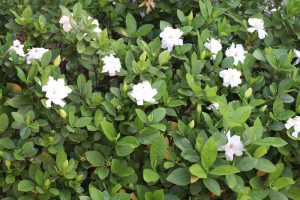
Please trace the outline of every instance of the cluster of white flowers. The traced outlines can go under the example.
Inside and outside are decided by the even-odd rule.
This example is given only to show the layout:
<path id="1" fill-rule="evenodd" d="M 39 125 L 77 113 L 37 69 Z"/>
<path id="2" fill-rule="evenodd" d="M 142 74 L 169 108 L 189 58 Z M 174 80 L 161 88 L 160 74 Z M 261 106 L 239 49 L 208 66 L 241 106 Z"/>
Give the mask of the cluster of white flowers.
<path id="1" fill-rule="evenodd" d="M 244 146 L 242 142 L 241 141 L 240 136 L 237 136 L 235 135 L 231 137 L 230 132 L 229 130 L 227 133 L 227 139 L 228 141 L 226 145 L 218 148 L 219 151 L 225 151 L 226 159 L 226 160 L 231 161 L 233 160 L 233 155 L 240 156 L 242 155 L 244 150 Z"/>
<path id="2" fill-rule="evenodd" d="M 233 89 L 233 87 L 237 87 L 242 82 L 240 76 L 241 78 L 241 72 L 235 69 L 232 69 L 230 68 L 226 70 L 222 70 L 219 74 L 220 77 L 223 78 L 223 84 L 226 88 L 227 87 L 231 86 Z"/>
<path id="3" fill-rule="evenodd" d="M 161 39 L 162 37 L 162 42 L 161 47 L 164 49 L 168 49 L 169 52 L 171 52 L 174 46 L 181 45 L 183 45 L 183 40 L 179 38 L 181 38 L 183 34 L 183 32 L 179 29 L 174 29 L 170 27 L 166 27 L 160 34 Z"/>
<path id="4" fill-rule="evenodd" d="M 258 36 L 260 39 L 264 39 L 265 38 L 267 34 L 264 27 L 264 21 L 262 19 L 254 18 L 250 18 L 249 20 L 248 18 L 248 22 L 251 27 L 247 29 L 250 33 L 254 33 L 252 32 L 256 31 L 258 32 Z"/>
<path id="5" fill-rule="evenodd" d="M 294 130 L 293 133 L 291 135 L 293 136 L 291 137 L 298 138 L 298 135 L 300 131 L 300 117 L 298 116 L 293 117 L 295 118 L 290 118 L 286 123 L 285 125 L 286 129 L 291 129 L 293 126 Z"/>
<path id="6" fill-rule="evenodd" d="M 105 63 L 104 64 L 102 71 L 104 73 L 108 72 L 110 76 L 115 76 L 116 72 L 120 72 L 121 68 L 121 64 L 120 59 L 113 56 L 114 55 L 108 55 L 110 56 L 106 56 L 101 60 Z"/>
<path id="7" fill-rule="evenodd" d="M 294 63 L 292 64 L 296 65 L 300 63 L 300 51 L 295 49 L 294 48 L 294 52 L 296 56 L 296 59 Z"/>
<path id="8" fill-rule="evenodd" d="M 204 47 L 209 50 L 212 54 L 211 58 L 214 59 L 216 58 L 216 54 L 220 51 L 222 50 L 222 45 L 220 41 L 221 40 L 217 40 L 213 38 L 212 38 L 209 40 L 205 43 L 204 42 Z"/>
<path id="9" fill-rule="evenodd" d="M 45 53 L 49 51 L 49 49 L 41 48 L 30 48 L 32 49 L 28 49 L 28 53 L 26 54 L 27 58 L 27 64 L 31 64 L 31 60 L 33 59 L 37 60 L 41 60 L 41 59 L 44 54 Z"/>
<path id="10" fill-rule="evenodd" d="M 46 105 L 48 108 L 51 107 L 52 102 L 55 104 L 59 105 L 64 108 L 65 102 L 61 100 L 65 98 L 73 91 L 67 86 L 65 86 L 65 84 L 64 79 L 61 78 L 57 80 L 50 76 L 48 80 L 47 84 L 42 87 L 42 91 L 47 93 L 46 94 L 45 96 L 49 99 L 46 101 Z"/>
<path id="11" fill-rule="evenodd" d="M 24 47 L 19 40 L 14 40 L 12 45 L 9 49 L 9 51 L 10 53 L 14 51 L 14 52 L 20 56 L 25 57 L 25 54 L 23 49 Z"/>
<path id="12" fill-rule="evenodd" d="M 247 53 L 247 50 L 246 52 L 241 44 L 236 44 L 232 43 L 232 45 L 225 51 L 225 55 L 228 57 L 232 57 L 234 58 L 234 62 L 233 64 L 237 66 L 240 61 L 243 65 L 245 58 L 245 53 Z"/>
<path id="13" fill-rule="evenodd" d="M 154 97 L 157 93 L 157 90 L 152 88 L 150 82 L 146 81 L 143 82 L 133 86 L 133 90 L 130 93 L 131 96 L 136 99 L 137 105 L 143 105 L 145 101 L 146 102 L 151 103 L 155 103 L 155 101 Z"/>
<path id="14" fill-rule="evenodd" d="M 73 28 L 70 22 L 71 17 L 64 15 L 60 18 L 59 22 L 62 26 L 64 31 L 68 33 L 72 31 L 73 29 Z"/>

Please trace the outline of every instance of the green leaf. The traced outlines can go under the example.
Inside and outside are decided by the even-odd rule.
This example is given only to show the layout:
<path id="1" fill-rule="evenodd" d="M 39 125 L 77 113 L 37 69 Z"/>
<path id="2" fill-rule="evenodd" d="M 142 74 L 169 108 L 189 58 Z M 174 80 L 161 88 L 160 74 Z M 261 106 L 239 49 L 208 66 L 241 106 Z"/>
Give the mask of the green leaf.
<path id="1" fill-rule="evenodd" d="M 220 196 L 221 192 L 221 189 L 219 184 L 218 183 L 218 182 L 211 178 L 206 178 L 208 179 L 203 179 L 203 182 L 206 188 L 210 191 L 214 193 L 215 195 Z"/>
<path id="2" fill-rule="evenodd" d="M 103 156 L 100 152 L 96 151 L 87 151 L 86 153 L 85 151 L 85 156 L 88 162 L 89 162 L 95 167 L 104 166 L 104 164 L 105 160 Z"/>
<path id="3" fill-rule="evenodd" d="M 224 117 L 224 119 L 230 128 L 237 127 L 235 126 L 240 126 L 250 117 L 251 111 L 251 106 L 242 106 L 244 107 L 239 107 L 238 109 L 228 112 Z"/>
<path id="4" fill-rule="evenodd" d="M 136 37 L 139 37 L 147 35 L 153 28 L 155 26 L 151 24 L 145 24 L 140 27 L 138 29 L 136 33 Z"/>
<path id="5" fill-rule="evenodd" d="M 143 110 L 139 109 L 135 109 L 135 111 L 138 117 L 143 123 L 147 123 L 148 121 L 147 116 Z"/>
<path id="6" fill-rule="evenodd" d="M 117 133 L 115 129 L 115 128 L 112 123 L 108 122 L 105 120 L 104 120 L 100 122 L 101 127 L 105 136 L 106 136 L 109 141 L 114 142 L 117 135 Z"/>
<path id="7" fill-rule="evenodd" d="M 102 192 L 95 187 L 91 184 L 89 186 L 89 192 L 91 199 L 92 200 L 102 200 L 104 199 L 104 195 L 103 192 Z"/>
<path id="8" fill-rule="evenodd" d="M 45 52 L 42 57 L 41 60 L 41 65 L 42 67 L 46 67 L 50 62 L 52 57 L 52 53 L 49 49 L 49 51 Z"/>
<path id="9" fill-rule="evenodd" d="M 15 144 L 14 143 L 10 138 L 6 137 L 2 138 L 0 140 L 0 146 L 1 146 L 7 149 L 12 149 L 16 148 Z"/>
<path id="10" fill-rule="evenodd" d="M 264 138 L 256 142 L 255 144 L 260 145 L 269 145 L 275 147 L 282 147 L 288 144 L 286 143 L 288 142 L 286 142 L 282 139 L 278 137 L 268 137 Z"/>
<path id="11" fill-rule="evenodd" d="M 189 169 L 190 173 L 195 176 L 199 178 L 207 178 L 207 176 L 205 172 L 199 164 L 193 164 Z"/>
<path id="12" fill-rule="evenodd" d="M 90 123 L 92 120 L 92 118 L 90 117 L 82 117 L 75 120 L 75 122 L 74 127 L 81 128 L 85 127 L 90 124 Z"/>
<path id="13" fill-rule="evenodd" d="M 136 147 L 137 148 L 140 144 L 139 141 L 133 136 L 126 136 L 122 138 L 117 142 L 115 149 L 118 156 L 126 156 L 132 153 Z"/>
<path id="14" fill-rule="evenodd" d="M 258 160 L 257 164 L 255 168 L 259 170 L 264 172 L 271 173 L 275 171 L 276 169 L 275 165 L 271 162 L 268 160 L 264 158 L 258 158 Z"/>
<path id="15" fill-rule="evenodd" d="M 159 63 L 160 65 L 164 65 L 164 64 L 168 63 L 169 59 L 170 61 L 171 56 L 168 50 L 167 50 L 163 51 L 163 52 L 159 54 Z"/>
<path id="16" fill-rule="evenodd" d="M 143 173 L 143 177 L 144 179 L 147 183 L 151 182 L 155 182 L 159 180 L 160 176 L 159 177 L 158 173 L 150 169 L 144 169 Z"/>
<path id="17" fill-rule="evenodd" d="M 78 52 L 79 53 L 83 53 L 85 50 L 85 46 L 84 41 L 80 40 L 82 41 L 78 41 L 76 47 L 76 48 Z"/>
<path id="18" fill-rule="evenodd" d="M 189 184 L 190 182 L 190 176 L 186 169 L 182 168 L 177 168 L 168 175 L 166 180 L 176 185 L 183 186 L 185 186 Z"/>
<path id="19" fill-rule="evenodd" d="M 9 124 L 9 120 L 7 115 L 8 114 L 4 113 L 0 115 L 0 123 L 1 121 L 0 126 L 0 133 L 2 133 L 7 129 Z"/>
<path id="20" fill-rule="evenodd" d="M 65 152 L 62 150 L 60 150 L 56 155 L 56 163 L 57 167 L 61 173 L 62 172 L 64 171 L 64 166 L 67 160 L 67 156 Z"/>
<path id="21" fill-rule="evenodd" d="M 166 151 L 167 153 L 167 148 L 165 138 L 161 135 L 160 135 L 152 142 L 150 150 L 150 159 L 152 168 L 154 169 L 159 165 L 161 164 L 165 157 Z"/>
<path id="22" fill-rule="evenodd" d="M 164 119 L 166 114 L 166 109 L 164 108 L 158 108 L 154 110 L 148 115 L 148 119 L 150 123 L 157 123 Z"/>
<path id="23" fill-rule="evenodd" d="M 288 186 L 297 183 L 294 180 L 288 177 L 280 177 L 271 184 L 271 188 L 275 190 L 280 190 Z"/>
<path id="24" fill-rule="evenodd" d="M 190 87 L 196 96 L 200 96 L 202 91 L 201 85 L 199 82 L 198 85 L 195 81 L 193 76 L 189 73 L 187 73 L 186 76 L 187 82 Z"/>
<path id="25" fill-rule="evenodd" d="M 132 34 L 136 32 L 137 28 L 137 24 L 135 19 L 132 14 L 128 13 L 126 17 L 126 27 L 128 32 Z"/>
<path id="26" fill-rule="evenodd" d="M 215 142 L 211 136 L 204 145 L 201 151 L 201 161 L 202 165 L 207 172 L 209 169 L 214 163 L 216 159 L 217 155 L 217 146 Z"/>
<path id="27" fill-rule="evenodd" d="M 294 112 L 290 110 L 285 110 L 283 102 L 280 98 L 277 98 L 274 103 L 273 105 L 273 109 L 274 117 L 278 120 L 287 120 L 292 117 L 294 116 L 295 112 Z"/>
<path id="28" fill-rule="evenodd" d="M 226 175 L 234 174 L 240 172 L 239 169 L 236 168 L 236 167 L 229 165 L 221 165 L 214 169 L 209 172 L 211 174 L 219 176 Z"/>
<path id="29" fill-rule="evenodd" d="M 248 157 L 244 157 L 239 160 L 236 164 L 236 166 L 239 170 L 244 171 L 249 171 L 256 167 L 256 165 L 258 161 L 257 159 L 253 157 L 247 156 Z"/>
<path id="30" fill-rule="evenodd" d="M 19 191 L 24 192 L 28 192 L 32 191 L 35 187 L 35 185 L 32 181 L 28 180 L 22 180 L 18 183 L 18 187 L 17 187 Z"/>

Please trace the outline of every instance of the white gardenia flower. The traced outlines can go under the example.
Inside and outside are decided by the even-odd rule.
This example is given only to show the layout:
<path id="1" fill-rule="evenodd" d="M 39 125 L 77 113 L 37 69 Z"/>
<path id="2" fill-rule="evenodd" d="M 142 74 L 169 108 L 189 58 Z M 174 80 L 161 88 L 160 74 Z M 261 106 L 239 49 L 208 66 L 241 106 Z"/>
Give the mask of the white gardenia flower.
<path id="1" fill-rule="evenodd" d="M 237 66 L 239 62 L 243 63 L 245 59 L 245 53 L 247 53 L 247 50 L 246 52 L 241 44 L 236 44 L 235 46 L 234 42 L 225 52 L 225 55 L 228 57 L 232 57 L 234 58 L 234 62 L 233 64 Z"/>
<path id="2" fill-rule="evenodd" d="M 97 19 L 94 19 L 91 24 L 93 25 L 97 25 L 96 26 L 93 30 L 94 33 L 101 33 L 102 31 L 103 30 L 99 28 L 99 23 Z M 88 20 L 92 19 L 89 15 L 88 17 Z"/>
<path id="3" fill-rule="evenodd" d="M 108 72 L 110 76 L 115 76 L 116 72 L 120 72 L 121 68 L 121 64 L 120 59 L 113 56 L 114 55 L 108 55 L 110 56 L 106 56 L 101 60 L 105 63 L 104 64 L 102 71 L 103 73 Z"/>
<path id="4" fill-rule="evenodd" d="M 295 54 L 297 59 L 296 60 L 293 64 L 296 65 L 300 63 L 300 51 L 295 49 L 294 48 L 294 52 Z"/>
<path id="5" fill-rule="evenodd" d="M 73 30 L 73 26 L 72 28 L 70 21 L 71 17 L 64 15 L 60 18 L 59 22 L 62 26 L 65 32 L 69 32 Z"/>
<path id="6" fill-rule="evenodd" d="M 46 101 L 46 105 L 48 108 L 51 107 L 51 103 L 54 102 L 52 103 L 62 106 L 60 107 L 64 107 L 65 103 L 65 102 L 61 100 L 68 96 L 72 91 L 68 86 L 65 86 L 65 84 L 64 79 L 61 78 L 55 81 L 53 77 L 49 77 L 47 84 L 42 87 L 42 91 L 47 93 L 46 94 L 45 96 L 49 99 Z"/>
<path id="7" fill-rule="evenodd" d="M 240 76 L 241 76 L 241 72 L 235 69 L 232 69 L 230 68 L 226 70 L 222 70 L 219 74 L 219 75 L 223 80 L 223 85 L 226 87 L 232 86 L 230 87 L 234 88 L 232 87 L 237 87 L 242 82 Z"/>
<path id="8" fill-rule="evenodd" d="M 28 53 L 26 54 L 27 58 L 27 64 L 31 64 L 31 59 L 40 60 L 41 60 L 42 57 L 44 53 L 48 52 L 49 50 L 50 49 L 40 48 L 31 48 L 33 49 L 28 49 Z"/>
<path id="9" fill-rule="evenodd" d="M 166 27 L 160 34 L 161 39 L 162 37 L 162 42 L 161 47 L 164 49 L 168 49 L 169 52 L 172 51 L 173 47 L 179 45 L 183 45 L 183 40 L 179 38 L 181 38 L 183 34 L 183 32 L 179 29 L 174 29 L 170 27 Z"/>
<path id="10" fill-rule="evenodd" d="M 293 127 L 294 128 L 294 132 L 291 135 L 293 136 L 291 137 L 298 138 L 298 135 L 300 131 L 300 116 L 295 116 L 294 118 L 290 118 L 286 123 L 285 125 L 286 129 L 289 129 Z"/>
<path id="11" fill-rule="evenodd" d="M 224 146 L 218 148 L 219 151 L 225 151 L 226 159 L 226 160 L 231 161 L 233 160 L 233 155 L 240 156 L 242 155 L 244 150 L 244 146 L 242 142 L 241 141 L 240 136 L 235 135 L 231 137 L 230 135 L 230 131 L 227 132 L 227 137 L 228 143 Z"/>
<path id="12" fill-rule="evenodd" d="M 154 97 L 157 93 L 157 90 L 152 88 L 150 82 L 146 81 L 143 82 L 133 86 L 133 90 L 130 93 L 131 96 L 136 99 L 138 105 L 143 105 L 145 101 L 146 102 L 151 103 L 155 103 L 155 101 Z"/>
<path id="13" fill-rule="evenodd" d="M 18 54 L 20 56 L 25 57 L 25 54 L 23 49 L 24 45 L 23 46 L 19 40 L 14 40 L 12 45 L 9 49 L 8 51 L 11 53 L 11 52 L 15 51 L 17 55 Z"/>
<path id="14" fill-rule="evenodd" d="M 213 55 L 212 54 L 212 59 L 215 59 L 216 58 L 216 54 L 220 51 L 222 50 L 222 45 L 220 41 L 221 40 L 217 40 L 213 38 L 212 38 L 209 40 L 205 43 L 204 42 L 204 47 L 210 51 Z"/>
<path id="15" fill-rule="evenodd" d="M 209 110 L 212 110 L 214 108 L 217 110 L 219 110 L 219 104 L 220 103 L 214 102 L 206 108 Z"/>
<path id="16" fill-rule="evenodd" d="M 249 31 L 247 32 L 254 33 L 252 32 L 256 31 L 258 32 L 258 36 L 260 39 L 264 39 L 267 34 L 264 27 L 264 21 L 262 19 L 254 18 L 250 18 L 249 17 L 248 22 L 251 27 L 247 29 Z"/>

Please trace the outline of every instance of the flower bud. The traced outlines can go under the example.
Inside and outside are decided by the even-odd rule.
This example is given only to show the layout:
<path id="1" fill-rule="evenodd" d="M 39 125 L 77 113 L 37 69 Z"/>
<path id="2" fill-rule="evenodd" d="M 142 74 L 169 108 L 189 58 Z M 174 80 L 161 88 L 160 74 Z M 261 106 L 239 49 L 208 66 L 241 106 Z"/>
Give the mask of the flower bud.
<path id="1" fill-rule="evenodd" d="M 68 167 L 68 160 L 65 160 L 63 164 L 63 170 L 66 170 Z"/>
<path id="2" fill-rule="evenodd" d="M 144 53 L 140 56 L 140 61 L 145 61 L 147 57 L 147 56 L 146 52 L 142 52 Z"/>
<path id="3" fill-rule="evenodd" d="M 195 125 L 195 121 L 193 119 L 188 125 L 189 128 L 192 129 L 193 129 Z"/>
<path id="4" fill-rule="evenodd" d="M 204 60 L 206 56 L 206 51 L 205 50 L 201 53 L 200 58 L 202 60 Z"/>
<path id="5" fill-rule="evenodd" d="M 65 119 L 67 117 L 67 113 L 62 109 L 60 109 L 59 112 L 60 117 L 63 119 Z"/>
<path id="6" fill-rule="evenodd" d="M 126 93 L 128 90 L 128 86 L 126 82 L 124 82 L 122 88 L 124 93 Z"/>
<path id="7" fill-rule="evenodd" d="M 51 184 L 49 179 L 46 179 L 44 182 L 44 185 L 47 189 L 50 185 Z"/>
<path id="8" fill-rule="evenodd" d="M 202 111 L 202 106 L 199 104 L 197 104 L 196 111 L 198 115 L 200 115 Z"/>
<path id="9" fill-rule="evenodd" d="M 48 140 L 49 144 L 52 144 L 54 140 L 54 138 L 50 136 L 49 138 L 48 136 Z"/>
<path id="10" fill-rule="evenodd" d="M 83 174 L 79 174 L 76 178 L 75 180 L 78 182 L 80 182 L 83 178 Z"/>
<path id="11" fill-rule="evenodd" d="M 259 110 L 262 112 L 265 112 L 267 108 L 267 105 L 262 106 Z"/>
<path id="12" fill-rule="evenodd" d="M 4 161 L 6 167 L 9 169 L 10 169 L 11 165 L 11 161 L 7 160 Z"/>
<path id="13" fill-rule="evenodd" d="M 248 88 L 245 92 L 244 94 L 245 98 L 249 98 L 252 94 L 253 92 L 252 88 Z"/>
<path id="14" fill-rule="evenodd" d="M 54 66 L 57 67 L 60 65 L 61 61 L 61 57 L 59 54 L 55 59 L 53 63 Z"/>
<path id="15" fill-rule="evenodd" d="M 192 21 L 193 19 L 193 13 L 192 10 L 188 16 L 188 21 Z"/>

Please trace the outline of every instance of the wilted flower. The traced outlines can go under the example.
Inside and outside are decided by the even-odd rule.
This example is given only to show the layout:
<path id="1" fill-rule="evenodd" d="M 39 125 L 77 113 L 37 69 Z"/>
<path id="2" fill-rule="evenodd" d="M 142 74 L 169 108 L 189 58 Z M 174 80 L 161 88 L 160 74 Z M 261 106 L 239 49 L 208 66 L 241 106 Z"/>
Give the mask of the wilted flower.
<path id="1" fill-rule="evenodd" d="M 233 160 L 233 155 L 240 156 L 242 155 L 244 150 L 244 146 L 242 142 L 241 141 L 240 136 L 237 136 L 235 135 L 231 137 L 230 135 L 230 131 L 227 132 L 227 137 L 228 143 L 224 146 L 218 148 L 219 151 L 225 151 L 226 159 L 226 160 L 231 161 Z"/>
<path id="2" fill-rule="evenodd" d="M 241 72 L 235 69 L 232 69 L 230 68 L 226 70 L 222 70 L 219 74 L 220 77 L 223 78 L 223 84 L 225 87 L 229 87 L 229 86 L 233 87 L 237 87 L 240 83 L 241 85 L 241 80 L 240 75 L 241 77 Z"/>
<path id="3" fill-rule="evenodd" d="M 243 63 L 245 59 L 245 53 L 247 53 L 247 50 L 246 52 L 241 44 L 236 44 L 235 46 L 234 42 L 225 52 L 225 55 L 228 57 L 233 57 L 234 59 L 234 65 L 238 65 L 239 62 Z"/>
<path id="4" fill-rule="evenodd" d="M 147 13 L 148 13 L 155 9 L 155 4 L 154 0 L 144 0 L 144 2 L 138 6 L 141 7 L 145 6 L 147 9 Z"/>
<path id="5" fill-rule="evenodd" d="M 120 59 L 113 56 L 114 55 L 108 55 L 110 56 L 106 56 L 101 60 L 105 63 L 104 64 L 102 71 L 103 73 L 108 72 L 110 76 L 115 76 L 116 72 L 120 72 L 121 68 L 121 64 Z"/>
<path id="6" fill-rule="evenodd" d="M 296 65 L 300 63 L 300 51 L 295 49 L 294 48 L 294 52 L 296 56 L 296 62 L 295 60 L 294 65 Z"/>
<path id="7" fill-rule="evenodd" d="M 160 34 L 161 39 L 162 37 L 162 42 L 161 47 L 164 49 L 168 49 L 169 52 L 172 51 L 173 47 L 179 45 L 183 45 L 183 40 L 179 38 L 183 35 L 183 32 L 179 29 L 174 29 L 170 27 L 166 27 Z"/>
<path id="8" fill-rule="evenodd" d="M 207 49 L 213 54 L 211 58 L 214 59 L 216 58 L 216 54 L 220 51 L 222 50 L 222 45 L 220 41 L 221 40 L 217 40 L 213 38 L 212 38 L 209 40 L 205 43 L 204 42 L 204 47 Z"/>
<path id="9" fill-rule="evenodd" d="M 19 40 L 14 40 L 12 45 L 9 49 L 9 51 L 10 53 L 14 51 L 15 52 L 20 56 L 25 57 L 25 54 L 23 49 L 24 45 L 23 46 Z"/>
<path id="10" fill-rule="evenodd" d="M 72 28 L 70 21 L 71 17 L 64 15 L 60 18 L 59 22 L 62 26 L 65 32 L 69 32 L 73 30 L 73 26 Z"/>
<path id="11" fill-rule="evenodd" d="M 26 54 L 27 58 L 27 64 L 31 64 L 31 59 L 40 60 L 41 60 L 42 57 L 44 53 L 48 52 L 49 50 L 50 49 L 40 48 L 31 48 L 33 49 L 28 49 L 28 53 Z"/>
<path id="12" fill-rule="evenodd" d="M 53 77 L 49 77 L 47 84 L 42 87 L 42 91 L 45 92 L 46 92 L 46 97 L 49 99 L 46 101 L 46 105 L 48 108 L 51 107 L 51 103 L 54 102 L 52 103 L 62 106 L 60 107 L 64 107 L 65 104 L 66 103 L 61 100 L 68 96 L 72 91 L 68 86 L 65 86 L 64 79 L 61 78 L 55 81 Z"/>
<path id="13" fill-rule="evenodd" d="M 145 103 L 143 102 L 154 103 L 155 101 L 154 97 L 157 93 L 157 90 L 152 88 L 150 82 L 146 81 L 143 82 L 133 86 L 133 89 L 130 93 L 131 96 L 136 99 L 138 105 L 142 105 Z"/>
<path id="14" fill-rule="evenodd" d="M 212 110 L 214 107 L 217 111 L 219 108 L 219 103 L 215 102 L 214 102 L 206 108 L 209 110 Z"/>
<path id="15" fill-rule="evenodd" d="M 293 117 L 295 118 L 290 118 L 286 123 L 285 125 L 286 129 L 289 129 L 293 127 L 294 128 L 294 132 L 291 135 L 293 136 L 291 137 L 298 138 L 298 135 L 300 131 L 300 117 L 298 116 Z"/>
<path id="16" fill-rule="evenodd" d="M 264 21 L 261 19 L 255 18 L 252 18 L 248 19 L 248 22 L 251 27 L 247 29 L 250 33 L 254 33 L 252 32 L 256 31 L 258 32 L 258 36 L 260 39 L 264 39 L 267 34 L 264 27 Z"/>

